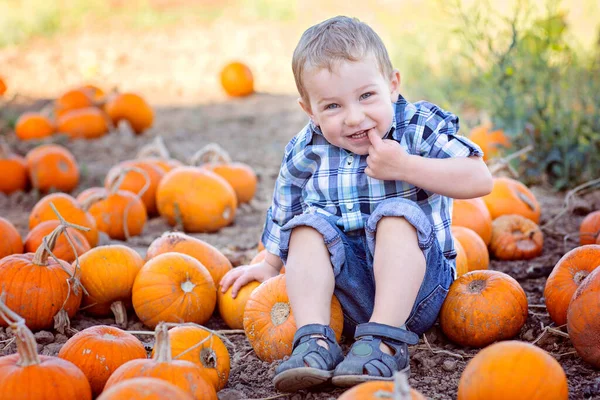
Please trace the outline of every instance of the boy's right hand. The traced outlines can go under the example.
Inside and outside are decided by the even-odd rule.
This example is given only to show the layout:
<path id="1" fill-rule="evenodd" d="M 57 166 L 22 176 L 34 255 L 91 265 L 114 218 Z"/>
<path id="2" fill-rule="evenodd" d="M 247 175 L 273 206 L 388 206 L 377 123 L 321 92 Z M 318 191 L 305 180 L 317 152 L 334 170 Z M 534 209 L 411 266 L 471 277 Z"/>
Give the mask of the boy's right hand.
<path id="1" fill-rule="evenodd" d="M 226 292 L 231 285 L 232 289 L 232 298 L 236 298 L 239 290 L 248 283 L 254 281 L 262 282 L 272 277 L 279 275 L 280 271 L 265 261 L 264 260 L 256 264 L 239 266 L 231 270 L 224 275 L 220 282 L 221 292 Z"/>

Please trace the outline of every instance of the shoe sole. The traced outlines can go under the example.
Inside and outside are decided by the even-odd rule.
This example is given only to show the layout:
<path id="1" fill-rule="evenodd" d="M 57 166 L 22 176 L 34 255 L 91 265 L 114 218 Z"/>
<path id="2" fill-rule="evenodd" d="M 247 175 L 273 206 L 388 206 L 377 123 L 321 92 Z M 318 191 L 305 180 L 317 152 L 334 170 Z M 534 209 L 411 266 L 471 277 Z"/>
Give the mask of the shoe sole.
<path id="1" fill-rule="evenodd" d="M 276 375 L 273 380 L 274 385 L 277 390 L 283 392 L 292 392 L 317 386 L 325 383 L 330 380 L 333 375 L 333 371 L 328 371 L 307 367 L 300 367 L 287 370 Z"/>
<path id="2" fill-rule="evenodd" d="M 365 375 L 341 375 L 332 377 L 332 385 L 339 387 L 351 387 L 365 382 L 376 381 L 393 381 L 395 377 L 385 377 Z M 410 376 L 410 365 L 399 372 L 406 373 L 407 377 Z"/>

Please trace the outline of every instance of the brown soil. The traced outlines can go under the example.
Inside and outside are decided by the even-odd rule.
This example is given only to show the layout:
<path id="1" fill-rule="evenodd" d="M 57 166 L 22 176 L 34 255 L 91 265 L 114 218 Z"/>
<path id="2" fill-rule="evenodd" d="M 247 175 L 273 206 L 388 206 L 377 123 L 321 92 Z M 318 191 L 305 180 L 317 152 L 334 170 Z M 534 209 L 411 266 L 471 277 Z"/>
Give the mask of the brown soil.
<path id="1" fill-rule="evenodd" d="M 143 135 L 134 137 L 126 128 L 94 141 L 67 141 L 54 137 L 73 151 L 81 166 L 82 180 L 74 195 L 88 187 L 101 185 L 109 168 L 118 162 L 133 157 L 138 149 L 158 135 L 162 136 L 173 155 L 185 162 L 194 151 L 211 142 L 217 142 L 230 153 L 235 160 L 252 165 L 259 177 L 259 190 L 251 204 L 240 207 L 234 224 L 215 234 L 200 234 L 196 236 L 218 247 L 237 265 L 247 262 L 254 256 L 285 144 L 305 124 L 305 118 L 292 96 L 259 93 L 248 98 L 201 105 L 192 98 L 184 98 L 186 105 L 156 106 L 156 121 L 154 127 Z M 456 399 L 459 378 L 468 361 L 477 353 L 477 349 L 468 349 L 449 343 L 437 326 L 425 334 L 430 347 L 423 340 L 411 349 L 411 385 L 431 399 Z M 530 305 L 544 305 L 543 291 L 546 278 L 560 257 L 577 243 L 572 240 L 563 245 L 563 238 L 566 233 L 576 232 L 583 215 L 592 210 L 600 209 L 600 194 L 596 192 L 577 198 L 574 207 L 552 226 L 554 233 L 546 232 L 543 255 L 533 260 L 509 262 L 492 261 L 490 268 L 508 273 L 517 279 L 526 291 Z M 219 393 L 220 399 L 257 399 L 278 395 L 271 382 L 276 364 L 258 361 L 244 335 L 230 335 L 235 348 L 231 348 L 232 368 L 228 386 Z M 568 376 L 571 399 L 600 398 L 600 374 L 581 361 L 567 338 L 548 334 L 535 343 L 550 353 L 560 362 Z M 0 215 L 12 221 L 24 236 L 27 232 L 28 214 L 40 195 L 34 192 L 7 197 L 0 194 Z M 551 322 L 543 307 L 531 307 L 526 324 L 516 339 L 533 342 Z M 170 227 L 160 217 L 148 221 L 142 235 L 131 239 L 127 244 L 144 254 L 149 244 Z M 534 188 L 542 207 L 542 224 L 559 213 L 565 194 L 555 194 L 545 188 Z M 55 332 L 37 332 L 40 354 L 56 355 L 68 337 Z M 16 74 L 24 74 L 34 68 L 22 70 L 16 66 L 32 67 L 15 60 L 27 60 L 39 46 L 19 51 L 11 50 L 9 68 Z M 5 116 L 26 109 L 41 109 L 47 101 L 20 97 L 4 110 Z M 98 319 L 79 314 L 71 324 L 76 331 L 97 324 L 115 324 L 113 319 Z M 155 106 L 165 101 L 152 82 L 145 86 L 143 80 L 129 85 L 146 93 Z M 333 389 L 327 392 L 289 394 L 288 399 L 335 399 L 343 390 Z M 0 356 L 16 352 L 15 343 L 2 342 L 11 336 L 10 330 L 0 329 Z M 23 154 L 38 143 L 19 143 L 11 132 L 5 137 L 17 152 Z M 225 325 L 217 315 L 206 326 L 225 330 Z M 128 330 L 147 330 L 132 315 Z M 57 95 L 64 86 L 50 81 L 49 85 Z M 31 78 L 29 94 L 35 92 L 35 78 Z M 152 338 L 140 336 L 151 350 Z M 58 71 L 66 77 L 69 65 Z M 167 96 L 177 97 L 176 93 L 168 92 Z M 53 54 L 59 58 L 61 53 L 57 50 Z M 155 54 L 154 62 L 162 58 Z"/>

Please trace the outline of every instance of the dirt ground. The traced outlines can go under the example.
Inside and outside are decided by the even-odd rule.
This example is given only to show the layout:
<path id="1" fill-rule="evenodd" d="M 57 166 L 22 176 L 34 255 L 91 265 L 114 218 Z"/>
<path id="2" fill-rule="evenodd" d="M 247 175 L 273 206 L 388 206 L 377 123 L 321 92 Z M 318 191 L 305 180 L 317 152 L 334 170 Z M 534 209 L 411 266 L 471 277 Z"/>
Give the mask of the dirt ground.
<path id="1" fill-rule="evenodd" d="M 74 195 L 88 187 L 101 185 L 106 173 L 115 163 L 133 157 L 138 149 L 158 135 L 162 136 L 174 157 L 184 161 L 205 144 L 215 141 L 227 150 L 235 160 L 252 165 L 259 177 L 259 189 L 251 204 L 240 208 L 233 224 L 217 233 L 194 235 L 218 247 L 237 265 L 245 263 L 254 255 L 285 144 L 306 122 L 293 96 L 261 93 L 239 100 L 225 100 L 221 94 L 214 93 L 201 102 L 192 94 L 176 91 L 176 77 L 166 74 L 159 87 L 152 74 L 145 81 L 135 78 L 138 67 L 123 59 L 122 78 L 126 86 L 144 92 L 156 108 L 156 119 L 154 127 L 141 136 L 135 136 L 126 130 L 115 132 L 98 140 L 66 142 L 55 138 L 73 151 L 82 168 L 82 180 Z M 600 209 L 600 193 L 596 192 L 576 198 L 575 206 L 557 222 L 545 236 L 543 255 L 530 261 L 504 262 L 492 261 L 490 268 L 508 273 L 517 279 L 526 291 L 530 307 L 529 317 L 517 339 L 533 342 L 551 322 L 542 305 L 545 279 L 561 256 L 576 245 L 573 240 L 563 244 L 564 234 L 576 232 L 583 216 L 590 211 Z M 49 101 L 38 94 L 42 91 L 57 95 L 66 89 L 65 82 L 52 80 L 50 76 L 69 76 L 71 65 L 65 61 L 70 52 L 68 44 L 62 41 L 52 48 L 44 41 L 23 48 L 0 51 L 0 73 L 11 74 L 22 88 L 21 93 L 10 107 L 5 106 L 3 113 L 8 116 L 27 109 L 40 109 Z M 429 345 L 423 340 L 410 348 L 412 373 L 409 383 L 430 399 L 455 399 L 459 378 L 468 361 L 477 353 L 477 349 L 466 349 L 450 343 L 436 326 L 426 334 Z M 271 382 L 276 363 L 261 362 L 255 355 L 243 335 L 231 335 L 235 348 L 231 348 L 232 366 L 228 386 L 219 393 L 219 399 L 260 399 L 278 395 Z M 568 339 L 553 335 L 546 335 L 535 343 L 550 353 L 561 363 L 569 379 L 570 399 L 600 398 L 600 373 L 587 366 L 575 353 Z M 0 215 L 12 221 L 24 236 L 27 231 L 28 214 L 39 197 L 35 192 L 7 197 L 0 194 Z M 563 205 L 564 194 L 556 194 L 545 188 L 533 188 L 542 206 L 542 224 L 557 215 Z M 151 242 L 169 228 L 165 221 L 155 218 L 148 222 L 141 236 L 133 238 L 127 243 L 143 253 Z M 67 337 L 55 332 L 37 332 L 40 354 L 56 355 Z M 280 397 L 292 399 L 336 399 L 343 390 L 333 389 L 327 392 L 302 392 Z M 96 319 L 79 314 L 71 325 L 77 331 L 96 324 L 115 324 L 113 319 Z M 13 132 L 5 136 L 16 152 L 23 154 L 36 144 L 16 142 Z M 2 348 L 10 333 L 0 329 L 0 356 L 17 351 L 14 343 Z M 165 56 L 148 47 L 146 57 L 157 64 Z M 212 328 L 226 328 L 219 316 L 214 316 L 206 326 Z M 132 316 L 128 330 L 146 329 Z M 149 337 L 140 337 L 150 349 L 153 343 Z M 47 63 L 48 74 L 41 73 L 41 64 Z M 157 37 L 157 41 L 174 40 L 168 37 Z M 38 79 L 25 79 L 28 73 Z"/>

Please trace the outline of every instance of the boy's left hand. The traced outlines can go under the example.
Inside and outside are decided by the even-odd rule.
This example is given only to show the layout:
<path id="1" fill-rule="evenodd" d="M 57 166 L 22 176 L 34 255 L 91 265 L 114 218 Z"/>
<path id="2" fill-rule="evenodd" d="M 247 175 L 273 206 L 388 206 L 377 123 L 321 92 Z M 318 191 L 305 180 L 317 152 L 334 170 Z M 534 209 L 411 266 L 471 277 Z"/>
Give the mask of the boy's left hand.
<path id="1" fill-rule="evenodd" d="M 368 149 L 367 166 L 364 171 L 370 177 L 381 180 L 402 180 L 402 171 L 407 168 L 408 161 L 411 156 L 405 151 L 397 141 L 386 139 L 384 140 L 372 129 L 368 131 L 368 136 L 371 143 Z"/>

